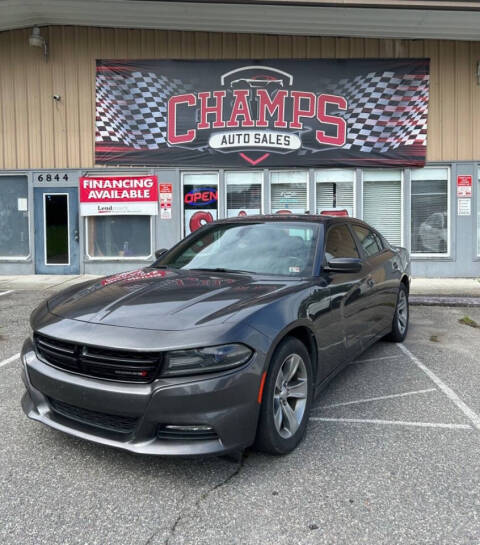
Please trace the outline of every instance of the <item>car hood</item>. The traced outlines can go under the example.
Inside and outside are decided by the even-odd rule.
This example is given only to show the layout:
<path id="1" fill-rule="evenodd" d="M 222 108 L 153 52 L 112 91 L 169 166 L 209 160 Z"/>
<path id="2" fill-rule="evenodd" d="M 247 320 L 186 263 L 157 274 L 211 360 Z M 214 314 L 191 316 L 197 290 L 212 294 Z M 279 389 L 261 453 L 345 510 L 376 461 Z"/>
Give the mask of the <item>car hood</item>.
<path id="1" fill-rule="evenodd" d="M 147 268 L 127 273 L 117 274 L 70 288 L 50 298 L 47 303 L 48 311 L 59 317 L 87 322 L 115 326 L 164 331 L 173 331 L 190 329 L 197 326 L 218 324 L 224 322 L 235 315 L 239 311 L 251 307 L 258 307 L 298 289 L 305 281 L 252 276 L 247 274 L 221 273 L 217 274 L 212 272 Z"/>

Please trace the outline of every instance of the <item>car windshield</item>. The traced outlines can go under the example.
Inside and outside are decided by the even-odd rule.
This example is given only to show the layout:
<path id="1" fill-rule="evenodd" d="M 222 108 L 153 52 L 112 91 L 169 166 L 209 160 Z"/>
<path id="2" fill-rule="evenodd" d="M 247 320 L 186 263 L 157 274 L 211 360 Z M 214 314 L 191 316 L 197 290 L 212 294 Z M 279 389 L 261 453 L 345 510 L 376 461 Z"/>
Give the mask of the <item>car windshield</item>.
<path id="1" fill-rule="evenodd" d="M 166 267 L 184 269 L 196 269 L 220 271 L 235 271 L 261 274 L 295 276 L 312 276 L 319 225 L 302 222 L 283 222 L 253 223 L 228 223 L 213 225 L 201 230 L 194 236 L 180 243 L 177 247 L 156 262 L 153 267 Z"/>

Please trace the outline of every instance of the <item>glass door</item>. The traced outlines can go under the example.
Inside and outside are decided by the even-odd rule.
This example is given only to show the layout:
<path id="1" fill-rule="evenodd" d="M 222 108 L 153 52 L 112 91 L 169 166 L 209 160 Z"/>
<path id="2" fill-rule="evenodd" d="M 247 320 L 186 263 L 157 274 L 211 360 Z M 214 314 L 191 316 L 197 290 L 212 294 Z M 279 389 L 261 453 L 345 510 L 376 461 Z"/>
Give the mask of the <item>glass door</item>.
<path id="1" fill-rule="evenodd" d="M 35 188 L 34 192 L 35 204 L 35 252 L 36 272 L 43 274 L 79 274 L 79 251 L 78 210 L 78 196 L 76 188 Z"/>

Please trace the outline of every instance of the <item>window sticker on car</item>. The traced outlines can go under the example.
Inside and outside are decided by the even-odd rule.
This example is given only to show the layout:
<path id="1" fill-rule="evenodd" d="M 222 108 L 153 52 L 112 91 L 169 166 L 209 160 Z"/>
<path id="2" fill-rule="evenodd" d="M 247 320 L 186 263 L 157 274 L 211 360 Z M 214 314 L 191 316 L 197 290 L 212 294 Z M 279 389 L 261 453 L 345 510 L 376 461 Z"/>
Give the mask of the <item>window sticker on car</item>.
<path id="1" fill-rule="evenodd" d="M 299 273 L 301 269 L 300 268 L 299 266 L 290 266 L 289 268 L 289 272 L 294 273 Z"/>

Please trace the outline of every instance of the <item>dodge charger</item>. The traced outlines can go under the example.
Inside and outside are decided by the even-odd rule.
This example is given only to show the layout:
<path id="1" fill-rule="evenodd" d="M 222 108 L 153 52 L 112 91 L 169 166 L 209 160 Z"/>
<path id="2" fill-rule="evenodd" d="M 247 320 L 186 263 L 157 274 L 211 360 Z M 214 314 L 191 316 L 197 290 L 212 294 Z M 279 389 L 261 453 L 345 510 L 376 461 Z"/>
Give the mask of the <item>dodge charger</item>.
<path id="1" fill-rule="evenodd" d="M 207 224 L 168 250 L 158 250 L 155 262 L 147 268 L 89 281 L 57 293 L 38 306 L 31 315 L 31 334 L 22 347 L 22 377 L 26 387 L 21 406 L 29 418 L 77 437 L 137 453 L 184 456 L 239 452 L 250 446 L 274 455 L 291 452 L 304 436 L 313 399 L 338 372 L 380 338 L 401 342 L 407 334 L 410 267 L 407 250 L 391 245 L 379 232 L 362 221 L 346 217 L 277 215 L 273 216 L 246 216 Z"/>

